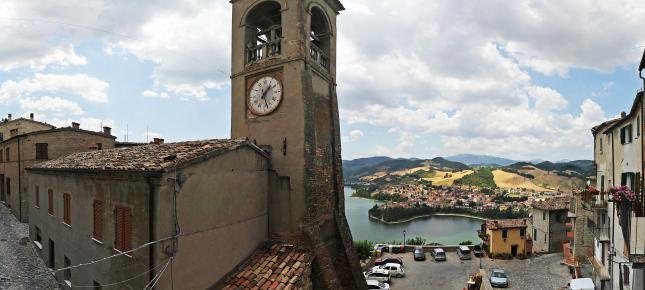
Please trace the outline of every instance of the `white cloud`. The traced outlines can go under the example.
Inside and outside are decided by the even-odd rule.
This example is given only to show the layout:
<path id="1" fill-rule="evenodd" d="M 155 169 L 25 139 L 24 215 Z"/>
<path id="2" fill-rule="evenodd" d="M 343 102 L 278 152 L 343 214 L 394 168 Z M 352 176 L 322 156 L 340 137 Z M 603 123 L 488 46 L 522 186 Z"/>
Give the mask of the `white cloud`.
<path id="1" fill-rule="evenodd" d="M 0 103 L 9 103 L 20 98 L 29 96 L 34 93 L 62 93 L 76 95 L 88 101 L 100 103 L 104 103 L 108 101 L 107 91 L 109 87 L 108 83 L 90 76 L 83 74 L 70 75 L 60 74 L 44 74 L 36 73 L 34 77 L 22 80 L 18 82 L 11 80 L 5 81 L 0 87 Z"/>
<path id="2" fill-rule="evenodd" d="M 67 127 L 71 126 L 72 121 L 80 124 L 80 128 L 82 129 L 99 132 L 102 132 L 104 126 L 112 128 L 112 132 L 119 128 L 115 126 L 114 120 L 108 119 L 103 119 L 91 117 L 69 118 L 60 118 L 56 117 L 50 118 L 44 117 L 43 120 L 55 126 L 60 127 Z"/>
<path id="3" fill-rule="evenodd" d="M 355 129 L 357 130 L 352 130 L 349 135 L 351 141 L 356 141 L 364 136 L 363 132 L 361 130 Z"/>
<path id="4" fill-rule="evenodd" d="M 33 112 L 37 113 L 46 114 L 50 114 L 55 116 L 78 115 L 83 115 L 84 112 L 77 103 L 58 97 L 43 96 L 37 99 L 31 98 L 26 98 L 20 101 L 21 107 L 23 111 Z"/>

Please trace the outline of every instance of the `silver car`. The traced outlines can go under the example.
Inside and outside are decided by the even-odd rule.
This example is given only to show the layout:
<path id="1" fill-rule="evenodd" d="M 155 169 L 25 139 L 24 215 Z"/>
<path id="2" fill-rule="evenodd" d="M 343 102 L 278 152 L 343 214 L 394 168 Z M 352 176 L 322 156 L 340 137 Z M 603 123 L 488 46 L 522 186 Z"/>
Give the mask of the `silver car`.
<path id="1" fill-rule="evenodd" d="M 492 287 L 508 287 L 508 279 L 503 269 L 493 269 L 491 273 L 490 280 L 490 282 Z"/>

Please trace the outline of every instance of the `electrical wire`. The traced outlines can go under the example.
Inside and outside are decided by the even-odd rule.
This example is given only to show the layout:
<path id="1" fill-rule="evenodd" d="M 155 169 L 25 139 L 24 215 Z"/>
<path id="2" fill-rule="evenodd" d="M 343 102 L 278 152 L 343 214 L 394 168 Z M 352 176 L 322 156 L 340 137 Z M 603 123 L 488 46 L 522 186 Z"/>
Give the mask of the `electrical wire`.
<path id="1" fill-rule="evenodd" d="M 168 262 L 165 264 L 160 264 L 155 267 L 137 275 L 128 279 L 108 284 L 102 284 L 101 287 L 107 287 L 114 286 L 128 282 L 140 277 L 150 272 L 158 269 L 164 265 L 166 265 Z M 92 285 L 72 285 L 71 288 L 95 288 L 98 286 Z M 64 286 L 68 286 L 67 284 L 63 283 L 57 283 Z"/>
<path id="2" fill-rule="evenodd" d="M 162 277 L 165 271 L 170 263 L 172 259 L 172 256 L 171 259 L 165 264 L 163 269 L 158 273 L 153 278 L 144 288 L 144 290 L 151 289 L 155 288 L 154 287 Z"/>

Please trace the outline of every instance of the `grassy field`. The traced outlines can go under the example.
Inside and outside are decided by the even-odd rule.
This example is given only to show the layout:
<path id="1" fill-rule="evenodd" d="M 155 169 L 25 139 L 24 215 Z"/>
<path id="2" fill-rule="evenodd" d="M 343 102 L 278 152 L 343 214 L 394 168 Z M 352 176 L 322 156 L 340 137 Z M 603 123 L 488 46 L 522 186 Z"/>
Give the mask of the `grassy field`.
<path id="1" fill-rule="evenodd" d="M 582 188 L 584 185 L 584 180 L 577 178 L 572 178 L 558 175 L 555 173 L 546 171 L 536 168 L 532 166 L 525 166 L 519 172 L 531 174 L 536 177 L 534 178 L 533 183 L 540 186 L 562 191 L 569 191 L 575 188 Z"/>
<path id="2" fill-rule="evenodd" d="M 449 186 L 453 185 L 454 181 L 463 177 L 469 174 L 473 173 L 473 170 L 464 170 L 466 171 L 455 172 L 455 173 L 444 171 L 434 171 L 436 172 L 433 178 L 424 178 L 424 180 L 431 181 L 433 185 L 445 186 Z M 445 177 L 447 173 L 448 177 Z"/>
<path id="3" fill-rule="evenodd" d="M 498 187 L 503 188 L 524 188 L 529 190 L 542 191 L 549 191 L 550 189 L 542 187 L 533 183 L 531 179 L 526 178 L 517 174 L 511 173 L 499 169 L 493 171 L 494 180 Z"/>

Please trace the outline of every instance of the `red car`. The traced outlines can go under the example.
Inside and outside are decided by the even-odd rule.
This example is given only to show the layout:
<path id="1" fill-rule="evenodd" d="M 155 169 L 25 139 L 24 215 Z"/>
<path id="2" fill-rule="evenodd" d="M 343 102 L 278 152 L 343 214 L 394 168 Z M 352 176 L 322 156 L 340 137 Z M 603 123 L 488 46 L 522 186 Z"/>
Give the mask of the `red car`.
<path id="1" fill-rule="evenodd" d="M 384 257 L 382 258 L 377 258 L 374 263 L 375 266 L 379 266 L 384 265 L 388 263 L 396 263 L 402 266 L 403 268 L 403 262 L 401 258 L 399 257 Z"/>

